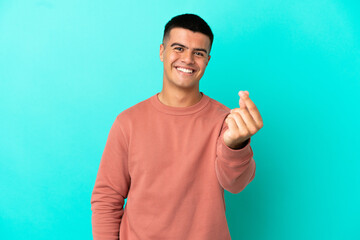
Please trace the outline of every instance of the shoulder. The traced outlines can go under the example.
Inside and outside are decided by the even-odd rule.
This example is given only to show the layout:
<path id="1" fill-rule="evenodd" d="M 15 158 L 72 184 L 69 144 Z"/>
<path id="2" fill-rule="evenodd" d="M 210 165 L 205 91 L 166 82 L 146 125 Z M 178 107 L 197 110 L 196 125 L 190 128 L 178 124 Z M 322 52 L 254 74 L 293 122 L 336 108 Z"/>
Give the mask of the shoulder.
<path id="1" fill-rule="evenodd" d="M 116 121 L 118 121 L 123 124 L 128 124 L 142 118 L 149 110 L 150 100 L 151 97 L 149 97 L 125 109 L 119 113 L 117 114 Z"/>

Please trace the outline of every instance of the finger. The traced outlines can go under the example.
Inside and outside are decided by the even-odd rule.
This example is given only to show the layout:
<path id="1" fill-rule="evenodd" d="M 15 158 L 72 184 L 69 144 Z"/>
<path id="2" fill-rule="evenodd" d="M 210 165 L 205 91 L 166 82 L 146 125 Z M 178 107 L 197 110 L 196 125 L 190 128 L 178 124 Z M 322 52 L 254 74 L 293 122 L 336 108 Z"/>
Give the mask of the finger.
<path id="1" fill-rule="evenodd" d="M 259 111 L 258 110 L 258 109 L 254 103 L 246 93 L 240 92 L 239 94 L 242 98 L 246 107 L 249 111 L 249 112 L 254 120 L 256 124 L 259 128 L 261 128 L 263 124 L 263 121 Z"/>
<path id="2" fill-rule="evenodd" d="M 240 97 L 239 102 L 239 104 L 240 108 L 245 109 L 246 107 L 246 105 L 243 99 L 243 97 Z"/>
<path id="3" fill-rule="evenodd" d="M 230 131 L 234 132 L 238 132 L 239 130 L 235 120 L 231 117 L 231 114 L 229 114 L 226 119 L 226 122 Z"/>
<path id="4" fill-rule="evenodd" d="M 241 109 L 237 108 L 239 109 L 234 109 L 233 108 L 232 113 L 240 115 L 242 119 L 245 123 L 248 130 L 251 135 L 254 135 L 259 129 L 250 113 L 248 109 Z"/>
<path id="5" fill-rule="evenodd" d="M 242 95 L 244 91 L 239 91 L 238 94 L 240 98 L 239 100 L 239 104 L 240 108 L 246 108 L 246 105 L 242 96 Z"/>
<path id="6" fill-rule="evenodd" d="M 242 136 L 244 136 L 249 135 L 249 131 L 246 125 L 246 124 L 242 118 L 241 115 L 235 112 L 229 115 L 231 115 L 231 116 L 235 121 L 237 125 L 238 131 L 241 135 Z"/>
<path id="7" fill-rule="evenodd" d="M 238 94 L 240 97 L 242 94 L 243 93 L 247 94 L 247 96 L 249 96 L 249 92 L 247 91 L 239 91 Z"/>

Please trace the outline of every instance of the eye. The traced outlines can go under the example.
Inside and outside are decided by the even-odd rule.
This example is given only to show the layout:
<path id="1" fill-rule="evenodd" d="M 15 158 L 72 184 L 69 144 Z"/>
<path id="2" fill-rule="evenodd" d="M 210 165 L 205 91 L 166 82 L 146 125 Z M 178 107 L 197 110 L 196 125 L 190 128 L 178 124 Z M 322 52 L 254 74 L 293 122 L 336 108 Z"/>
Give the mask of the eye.
<path id="1" fill-rule="evenodd" d="M 201 56 L 203 56 L 205 55 L 201 52 L 195 52 L 195 55 L 203 57 Z"/>
<path id="2" fill-rule="evenodd" d="M 184 49 L 181 47 L 175 47 L 174 49 L 177 51 L 182 51 Z"/>

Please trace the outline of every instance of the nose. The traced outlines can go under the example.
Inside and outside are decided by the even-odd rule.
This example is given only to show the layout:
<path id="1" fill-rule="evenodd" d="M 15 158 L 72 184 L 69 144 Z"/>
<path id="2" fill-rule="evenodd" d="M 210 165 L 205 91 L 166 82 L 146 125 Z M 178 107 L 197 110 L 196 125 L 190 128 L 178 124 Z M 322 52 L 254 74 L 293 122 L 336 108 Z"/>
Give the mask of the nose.
<path id="1" fill-rule="evenodd" d="M 181 58 L 182 62 L 183 62 L 187 64 L 193 64 L 194 62 L 194 57 L 191 51 L 184 51 L 182 55 L 182 60 Z"/>

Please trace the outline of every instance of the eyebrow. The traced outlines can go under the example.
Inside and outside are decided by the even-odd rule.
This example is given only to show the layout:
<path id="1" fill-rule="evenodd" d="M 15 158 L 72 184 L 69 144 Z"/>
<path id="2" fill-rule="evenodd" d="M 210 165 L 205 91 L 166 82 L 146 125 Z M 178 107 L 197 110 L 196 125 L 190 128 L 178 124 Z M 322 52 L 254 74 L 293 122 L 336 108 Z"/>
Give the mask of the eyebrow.
<path id="1" fill-rule="evenodd" d="M 190 49 L 182 44 L 178 43 L 174 43 L 170 45 L 172 46 L 171 47 L 175 46 L 176 45 L 180 46 L 187 49 Z M 207 50 L 206 50 L 202 48 L 194 48 L 195 51 L 201 51 L 206 53 L 207 55 Z"/>

